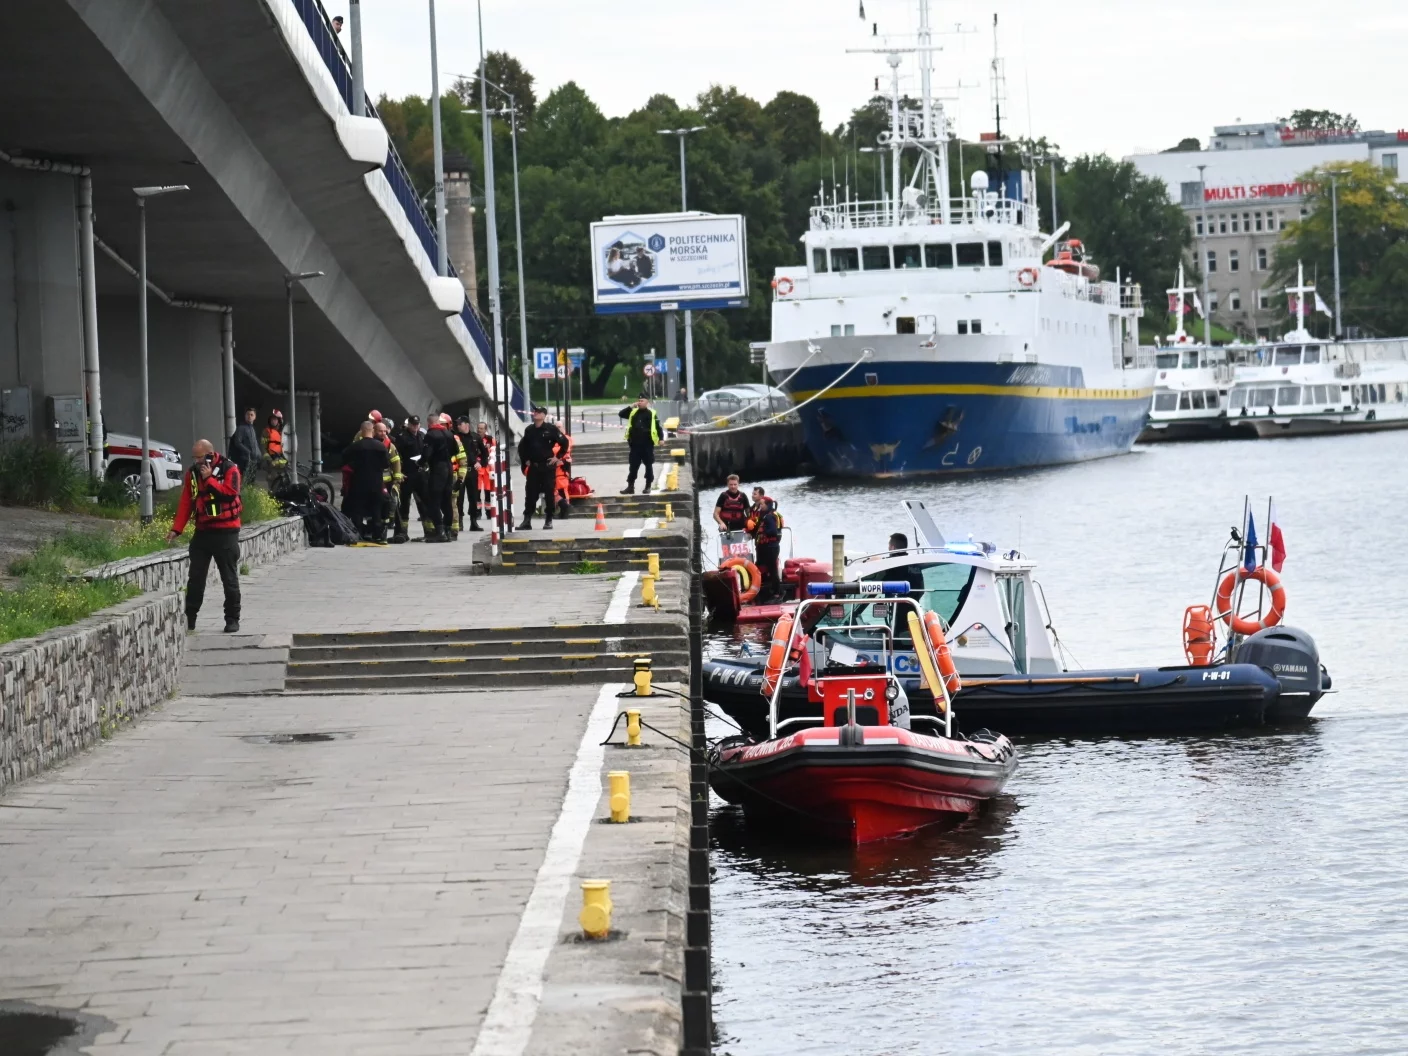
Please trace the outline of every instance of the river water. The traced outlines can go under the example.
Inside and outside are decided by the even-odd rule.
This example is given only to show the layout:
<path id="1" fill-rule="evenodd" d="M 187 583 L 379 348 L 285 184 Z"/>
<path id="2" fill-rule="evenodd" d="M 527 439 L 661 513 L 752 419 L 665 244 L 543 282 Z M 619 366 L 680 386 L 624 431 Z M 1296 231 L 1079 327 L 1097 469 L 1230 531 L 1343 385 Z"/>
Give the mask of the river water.
<path id="1" fill-rule="evenodd" d="M 1274 495 L 1287 543 L 1287 622 L 1313 634 L 1336 685 L 1304 726 L 1219 736 L 1019 741 L 1019 766 L 1001 800 L 957 830 L 858 849 L 820 848 L 750 831 L 739 814 L 715 799 L 713 925 L 718 1053 L 734 1056 L 944 1054 L 1279 1054 L 1408 1053 L 1408 714 L 1399 687 L 1408 601 L 1408 431 L 1373 435 L 1150 446 L 1113 460 L 994 477 L 868 484 L 801 479 L 766 482 L 795 535 L 795 552 L 829 560 L 831 532 L 845 531 L 848 551 L 877 552 L 892 531 L 911 532 L 899 499 L 922 498 L 948 538 L 989 540 L 1035 558 L 1061 640 L 1085 667 L 1181 662 L 1180 626 L 1185 606 L 1210 601 L 1220 550 L 1250 493 L 1262 537 L 1266 497 Z"/>

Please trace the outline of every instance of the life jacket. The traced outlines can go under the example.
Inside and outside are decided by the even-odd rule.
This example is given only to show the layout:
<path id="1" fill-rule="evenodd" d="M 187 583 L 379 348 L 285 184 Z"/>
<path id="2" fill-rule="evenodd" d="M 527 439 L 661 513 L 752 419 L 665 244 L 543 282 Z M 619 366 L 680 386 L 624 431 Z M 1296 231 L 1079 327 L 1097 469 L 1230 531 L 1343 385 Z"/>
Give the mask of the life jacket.
<path id="1" fill-rule="evenodd" d="M 743 527 L 747 522 L 749 514 L 749 504 L 747 495 L 740 489 L 736 494 L 725 491 L 721 497 L 719 507 L 720 517 L 733 531 Z"/>
<path id="2" fill-rule="evenodd" d="M 555 482 L 555 490 L 566 493 L 570 490 L 571 478 L 570 471 L 573 446 L 574 442 L 571 436 L 564 435 L 563 442 L 556 444 L 557 456 L 560 461 L 556 467 Z"/>
<path id="3" fill-rule="evenodd" d="M 199 476 L 194 468 L 186 473 L 197 530 L 239 528 L 241 524 L 242 503 L 237 486 L 233 495 L 227 495 L 211 489 L 202 489 Z M 230 474 L 238 475 L 238 470 L 231 461 L 217 455 L 211 465 L 211 479 L 224 483 Z"/>
<path id="4" fill-rule="evenodd" d="M 266 454 L 269 458 L 273 459 L 283 456 L 283 431 L 266 426 L 262 434 L 262 440 Z"/>
<path id="5" fill-rule="evenodd" d="M 755 543 L 761 545 L 773 544 L 781 542 L 781 532 L 784 526 L 783 516 L 778 512 L 776 502 L 770 498 L 764 497 L 761 503 L 751 512 L 746 524 L 746 530 L 754 536 Z M 772 526 L 768 524 L 769 520 L 773 521 Z"/>

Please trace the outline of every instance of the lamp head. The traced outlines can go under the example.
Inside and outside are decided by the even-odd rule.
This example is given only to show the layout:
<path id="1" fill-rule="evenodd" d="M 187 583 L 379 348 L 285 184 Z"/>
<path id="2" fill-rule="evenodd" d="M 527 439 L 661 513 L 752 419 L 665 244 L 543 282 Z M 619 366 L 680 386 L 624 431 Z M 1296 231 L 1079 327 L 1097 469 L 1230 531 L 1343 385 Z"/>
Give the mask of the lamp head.
<path id="1" fill-rule="evenodd" d="M 187 191 L 191 188 L 187 185 L 157 185 L 151 186 L 136 187 L 132 189 L 139 199 L 144 199 L 170 193 Z"/>

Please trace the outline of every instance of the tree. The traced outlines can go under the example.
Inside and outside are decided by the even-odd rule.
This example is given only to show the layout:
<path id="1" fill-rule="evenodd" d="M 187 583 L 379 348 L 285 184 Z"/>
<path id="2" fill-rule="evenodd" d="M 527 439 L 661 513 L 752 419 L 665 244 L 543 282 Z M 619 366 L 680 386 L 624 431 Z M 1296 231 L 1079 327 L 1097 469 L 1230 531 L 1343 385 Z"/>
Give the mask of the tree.
<path id="1" fill-rule="evenodd" d="M 784 164 L 792 165 L 802 160 L 817 157 L 823 134 L 818 104 L 808 96 L 789 91 L 779 91 L 763 109 L 772 126 L 772 137 Z"/>
<path id="2" fill-rule="evenodd" d="M 1285 226 L 1268 286 L 1284 288 L 1294 284 L 1298 263 L 1303 265 L 1308 277 L 1318 276 L 1321 297 L 1331 305 L 1334 243 L 1331 174 L 1335 175 L 1338 215 L 1344 323 L 1381 335 L 1408 333 L 1408 196 L 1393 174 L 1368 160 L 1319 168 L 1303 174 L 1299 179 L 1313 187 L 1304 200 L 1308 215 Z M 1290 320 L 1286 302 L 1278 298 L 1286 323 Z"/>
<path id="3" fill-rule="evenodd" d="M 526 125 L 531 121 L 536 110 L 537 101 L 533 86 L 535 78 L 512 55 L 502 51 L 490 51 L 485 56 L 485 75 L 490 85 L 487 95 L 491 109 L 505 104 L 502 94 L 494 90 L 494 84 L 513 95 L 521 124 Z M 459 98 L 465 108 L 477 109 L 480 104 L 480 91 L 478 71 L 472 78 L 457 78 L 449 92 Z"/>
<path id="4" fill-rule="evenodd" d="M 1328 110 L 1300 109 L 1292 112 L 1291 117 L 1285 122 L 1293 129 L 1298 131 L 1351 133 L 1360 131 L 1359 122 L 1350 114 L 1342 114 Z"/>
<path id="5" fill-rule="evenodd" d="M 1163 153 L 1201 152 L 1202 148 L 1201 141 L 1196 137 L 1185 137 L 1178 142 L 1174 147 L 1166 149 Z"/>
<path id="6" fill-rule="evenodd" d="M 1116 266 L 1123 277 L 1140 283 L 1149 294 L 1144 300 L 1154 325 L 1163 311 L 1162 290 L 1171 285 L 1185 250 L 1193 241 L 1183 209 L 1173 203 L 1163 181 L 1142 175 L 1130 162 L 1118 162 L 1103 154 L 1079 156 L 1058 179 L 1061 218 L 1071 222 L 1070 236 L 1081 239 L 1104 273 L 1103 277 L 1113 279 Z"/>

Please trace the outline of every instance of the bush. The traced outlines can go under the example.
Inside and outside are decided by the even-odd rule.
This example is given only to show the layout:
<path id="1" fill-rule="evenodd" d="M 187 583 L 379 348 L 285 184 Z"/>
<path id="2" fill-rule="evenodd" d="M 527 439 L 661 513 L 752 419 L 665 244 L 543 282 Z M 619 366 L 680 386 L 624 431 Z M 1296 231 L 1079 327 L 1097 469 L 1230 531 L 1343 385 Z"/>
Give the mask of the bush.
<path id="1" fill-rule="evenodd" d="M 90 582 L 75 577 L 76 571 L 119 558 L 130 541 L 99 533 L 66 532 L 41 546 L 28 557 L 12 562 L 10 571 L 21 578 L 20 589 L 0 592 L 0 643 L 38 635 L 49 629 L 73 623 L 107 607 L 137 595 L 140 590 L 125 583 L 107 580 Z"/>
<path id="2" fill-rule="evenodd" d="M 250 524 L 282 518 L 285 515 L 281 506 L 264 488 L 247 485 L 241 493 L 242 507 L 242 523 Z"/>
<path id="3" fill-rule="evenodd" d="M 0 503 L 44 507 L 61 507 L 73 505 L 89 492 L 89 481 L 81 457 L 47 444 L 31 440 L 21 440 L 0 445 Z"/>

